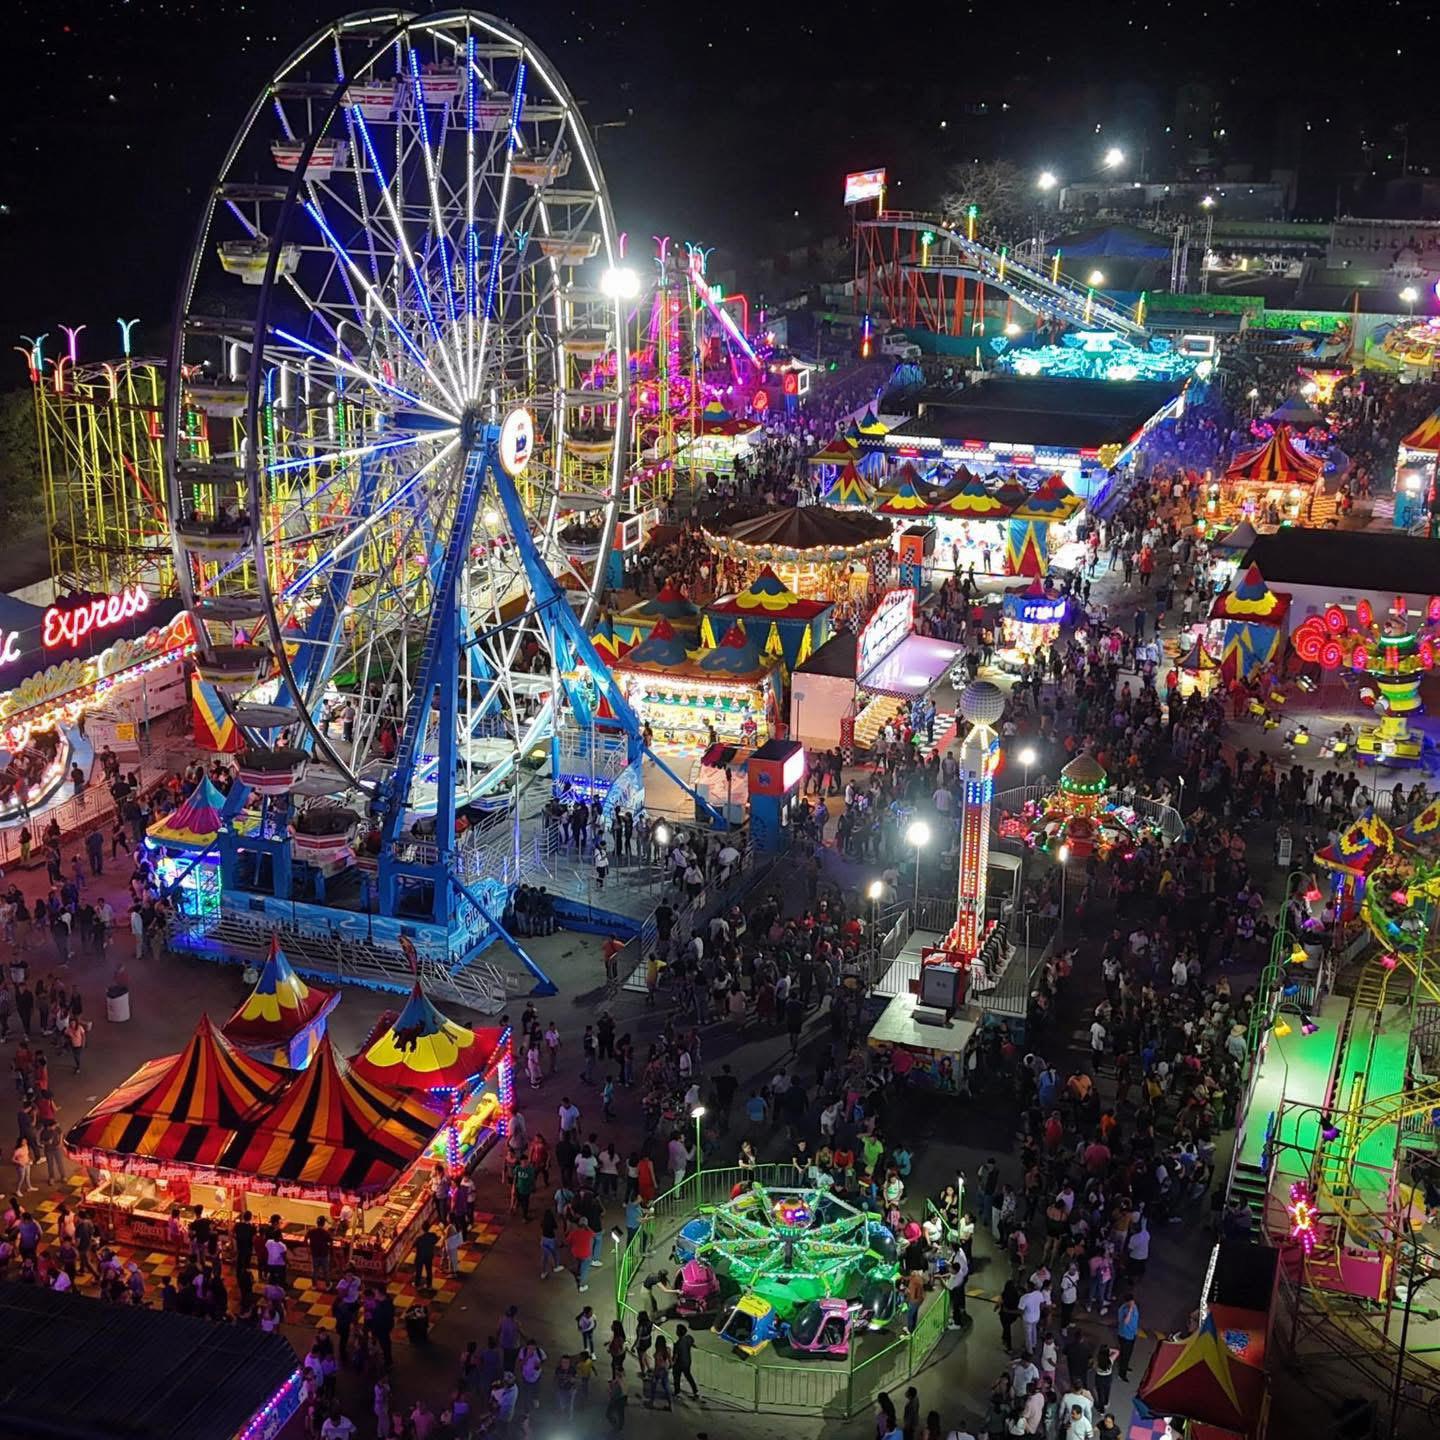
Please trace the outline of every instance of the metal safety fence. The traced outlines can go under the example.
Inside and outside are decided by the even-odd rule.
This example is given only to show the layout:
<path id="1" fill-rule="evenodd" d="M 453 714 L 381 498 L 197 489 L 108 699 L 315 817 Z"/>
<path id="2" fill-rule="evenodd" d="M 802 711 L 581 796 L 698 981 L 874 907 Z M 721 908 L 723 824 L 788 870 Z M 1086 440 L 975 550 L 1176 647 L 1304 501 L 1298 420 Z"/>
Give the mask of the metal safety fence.
<path id="1" fill-rule="evenodd" d="M 692 1371 L 703 1396 L 730 1403 L 737 1408 L 766 1413 L 820 1415 L 830 1419 L 848 1419 L 869 1410 L 880 1392 L 897 1390 L 925 1365 L 945 1332 L 949 1298 L 942 1288 L 926 1294 L 913 1331 L 896 1335 L 875 1352 L 862 1355 L 858 1337 L 853 1339 L 845 1362 L 787 1363 L 778 1359 L 748 1358 L 699 1345 L 692 1352 Z M 700 1170 L 655 1200 L 642 1227 L 628 1243 L 620 1244 L 616 1272 L 616 1312 L 631 1333 L 640 1307 L 650 1304 L 644 1285 L 645 1272 L 668 1263 L 674 1236 L 683 1222 L 704 1208 L 727 1201 L 737 1185 L 755 1182 L 780 1186 L 793 1181 L 791 1166 L 767 1165 L 746 1169 Z M 657 1328 L 673 1341 L 673 1325 L 657 1318 Z"/>

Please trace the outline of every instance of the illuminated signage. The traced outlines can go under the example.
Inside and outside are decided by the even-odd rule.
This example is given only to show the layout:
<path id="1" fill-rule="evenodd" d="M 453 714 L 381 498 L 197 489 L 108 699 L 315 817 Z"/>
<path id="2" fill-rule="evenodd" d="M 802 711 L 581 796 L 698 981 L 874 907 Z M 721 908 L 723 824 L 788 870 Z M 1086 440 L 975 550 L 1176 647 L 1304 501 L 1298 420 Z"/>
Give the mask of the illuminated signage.
<path id="1" fill-rule="evenodd" d="M 880 168 L 865 171 L 848 173 L 845 177 L 844 204 L 848 206 L 872 199 L 882 199 L 886 181 L 886 169 Z"/>
<path id="2" fill-rule="evenodd" d="M 87 600 L 79 604 L 62 607 L 53 605 L 45 611 L 43 619 L 42 644 L 46 650 L 63 647 L 76 648 L 87 635 L 121 625 L 150 608 L 150 598 L 142 587 L 136 585 L 118 593 Z M 0 663 L 19 657 L 10 654 L 7 646 Z"/>
<path id="3" fill-rule="evenodd" d="M 1020 617 L 1023 623 L 1038 624 L 1063 622 L 1066 612 L 1066 601 L 1062 598 L 1054 600 L 1021 600 Z"/>
<path id="4" fill-rule="evenodd" d="M 785 794 L 797 787 L 803 779 L 806 771 L 806 756 L 803 747 L 797 749 L 785 759 L 782 771 L 782 786 Z"/>
<path id="5" fill-rule="evenodd" d="M 20 659 L 22 653 L 19 647 L 19 632 L 0 630 L 0 665 L 7 665 Z"/>
<path id="6" fill-rule="evenodd" d="M 534 444 L 534 426 L 532 418 L 524 408 L 517 408 L 509 413 L 502 423 L 498 439 L 498 458 L 502 469 L 512 478 L 522 473 L 528 464 Z"/>
<path id="7" fill-rule="evenodd" d="M 860 634 L 857 649 L 857 675 L 861 680 L 913 630 L 915 595 L 913 590 L 906 586 L 892 591 L 884 597 Z"/>

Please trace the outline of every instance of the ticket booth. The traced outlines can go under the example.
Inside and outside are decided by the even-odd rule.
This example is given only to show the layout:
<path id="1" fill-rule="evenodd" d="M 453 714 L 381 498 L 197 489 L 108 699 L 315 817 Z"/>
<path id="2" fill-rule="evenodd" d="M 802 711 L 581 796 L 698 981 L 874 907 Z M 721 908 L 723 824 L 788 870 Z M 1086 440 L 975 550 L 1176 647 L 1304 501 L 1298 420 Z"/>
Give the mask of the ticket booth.
<path id="1" fill-rule="evenodd" d="M 772 739 L 754 751 L 749 760 L 747 776 L 750 812 L 750 834 L 755 851 L 775 854 L 785 847 L 785 833 L 792 804 L 804 803 L 800 794 L 806 771 L 805 748 L 799 741 Z"/>
<path id="2" fill-rule="evenodd" d="M 898 535 L 897 548 L 901 584 L 923 595 L 926 587 L 926 573 L 934 567 L 937 542 L 937 531 L 935 525 L 917 524 L 908 527 Z"/>

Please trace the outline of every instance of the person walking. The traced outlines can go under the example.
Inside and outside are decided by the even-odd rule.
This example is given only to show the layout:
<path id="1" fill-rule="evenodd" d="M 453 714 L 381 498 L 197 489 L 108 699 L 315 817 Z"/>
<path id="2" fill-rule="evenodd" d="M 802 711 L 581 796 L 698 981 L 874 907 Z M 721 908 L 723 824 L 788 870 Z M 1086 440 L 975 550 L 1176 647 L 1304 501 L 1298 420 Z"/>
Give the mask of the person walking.
<path id="1" fill-rule="evenodd" d="M 1129 1382 L 1129 1368 L 1139 1330 L 1140 1312 L 1132 1291 L 1127 1291 L 1124 1296 L 1117 1312 L 1117 1337 L 1119 1341 L 1117 1368 L 1121 1380 Z"/>
<path id="2" fill-rule="evenodd" d="M 65 1030 L 65 1038 L 73 1061 L 74 1073 L 78 1075 L 81 1069 L 81 1055 L 87 1042 L 87 1031 L 84 1023 L 78 1015 L 71 1014 Z"/>
<path id="3" fill-rule="evenodd" d="M 692 1370 L 692 1358 L 695 1345 L 694 1339 L 684 1324 L 679 1324 L 676 1328 L 672 1366 L 675 1394 L 681 1394 L 681 1380 L 688 1381 L 694 1399 L 699 1400 L 699 1392 Z"/>
<path id="4" fill-rule="evenodd" d="M 35 1187 L 31 1184 L 31 1173 L 34 1161 L 34 1155 L 29 1142 L 25 1135 L 20 1135 L 12 1152 L 12 1158 L 17 1174 L 16 1195 L 22 1196 Z"/>

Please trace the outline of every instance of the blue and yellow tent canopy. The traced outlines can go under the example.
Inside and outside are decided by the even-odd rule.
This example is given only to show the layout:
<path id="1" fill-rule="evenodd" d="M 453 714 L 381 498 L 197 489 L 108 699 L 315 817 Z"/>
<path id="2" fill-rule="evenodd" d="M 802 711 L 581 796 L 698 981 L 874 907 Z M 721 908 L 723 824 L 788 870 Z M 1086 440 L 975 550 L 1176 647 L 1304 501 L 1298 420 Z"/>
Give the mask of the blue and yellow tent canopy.
<path id="1" fill-rule="evenodd" d="M 507 1032 L 498 1026 L 472 1029 L 449 1019 L 428 1000 L 417 980 L 403 1009 L 391 1018 L 384 1017 L 370 1040 L 351 1062 L 351 1074 L 399 1089 L 417 1091 L 459 1088 L 486 1071 L 496 1058 Z"/>
<path id="2" fill-rule="evenodd" d="M 265 1045 L 284 1045 L 307 1026 L 327 1015 L 339 1001 L 339 991 L 307 983 L 298 976 L 279 945 L 278 937 L 272 936 L 269 956 L 250 995 L 222 1028 L 222 1033 L 233 1043 L 247 1048 Z"/>
<path id="3" fill-rule="evenodd" d="M 147 835 L 161 845 L 181 850 L 203 850 L 213 844 L 223 825 L 222 813 L 227 799 L 206 775 L 173 812 L 147 827 Z"/>

